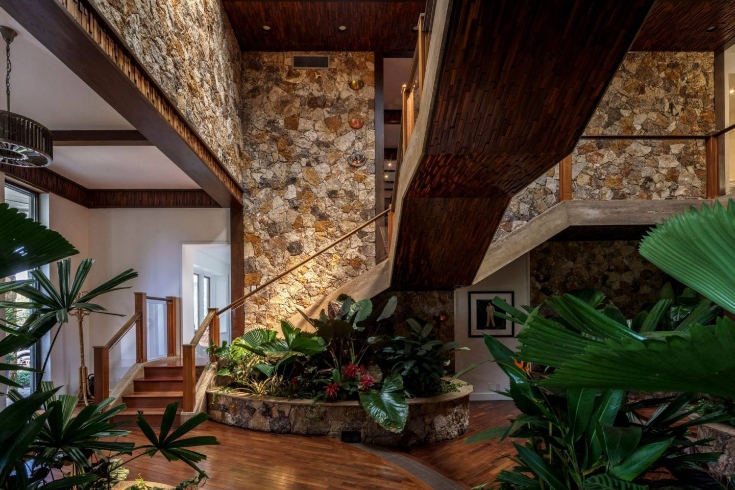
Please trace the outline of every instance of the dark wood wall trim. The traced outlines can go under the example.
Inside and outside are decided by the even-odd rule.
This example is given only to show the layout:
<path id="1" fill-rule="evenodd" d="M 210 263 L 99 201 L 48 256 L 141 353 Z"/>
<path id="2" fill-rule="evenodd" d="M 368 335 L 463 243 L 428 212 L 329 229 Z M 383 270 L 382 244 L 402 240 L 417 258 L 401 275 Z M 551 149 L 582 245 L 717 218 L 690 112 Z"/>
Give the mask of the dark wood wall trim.
<path id="1" fill-rule="evenodd" d="M 245 296 L 245 288 L 244 284 L 245 274 L 244 243 L 244 210 L 243 206 L 232 206 L 230 209 L 230 229 L 231 267 L 231 301 Z M 244 312 L 242 307 L 231 309 L 231 340 L 244 334 Z"/>
<path id="2" fill-rule="evenodd" d="M 0 164 L 0 171 L 13 178 L 43 191 L 53 193 L 68 200 L 85 207 L 89 207 L 90 198 L 88 189 L 62 176 L 44 168 L 30 168 Z"/>
<path id="3" fill-rule="evenodd" d="M 49 0 L 29 2 L 25 0 L 0 0 L 0 6 L 105 100 L 222 206 L 239 205 L 242 200 L 242 188 L 145 69 L 105 20 L 86 0 Z"/>
<path id="4" fill-rule="evenodd" d="M 385 136 L 384 121 L 382 116 L 384 112 L 384 90 L 383 86 L 384 78 L 384 58 L 382 53 L 375 53 L 374 59 L 375 75 L 375 191 L 375 214 L 382 212 L 385 206 L 383 177 L 384 169 L 384 144 Z M 380 260 L 387 255 L 386 247 L 378 228 L 383 224 L 382 220 L 376 223 L 375 236 L 375 242 L 376 260 Z"/>
<path id="5" fill-rule="evenodd" d="M 138 130 L 53 130 L 54 146 L 151 146 L 152 144 Z"/>
<path id="6" fill-rule="evenodd" d="M 90 190 L 89 208 L 216 208 L 220 207 L 218 203 L 203 191 L 198 189 L 188 190 L 172 190 L 168 189 L 158 190 L 149 190 Z"/>
<path id="7" fill-rule="evenodd" d="M 0 164 L 0 171 L 8 176 L 45 192 L 52 193 L 87 208 L 216 208 L 221 206 L 205 192 L 199 189 L 129 190 L 88 189 L 50 170 L 43 168 L 34 169 Z"/>

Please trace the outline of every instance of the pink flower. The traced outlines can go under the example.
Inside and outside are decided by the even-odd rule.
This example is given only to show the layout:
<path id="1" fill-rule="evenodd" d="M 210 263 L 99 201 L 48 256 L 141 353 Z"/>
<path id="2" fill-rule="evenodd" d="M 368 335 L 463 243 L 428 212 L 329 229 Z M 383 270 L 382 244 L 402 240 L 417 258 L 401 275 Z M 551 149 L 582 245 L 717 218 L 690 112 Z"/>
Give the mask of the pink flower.
<path id="1" fill-rule="evenodd" d="M 332 383 L 328 384 L 325 388 L 326 397 L 329 398 L 336 398 L 337 395 L 340 389 L 340 385 L 337 383 Z"/>
<path id="2" fill-rule="evenodd" d="M 291 381 L 292 387 L 296 388 L 298 385 L 299 381 L 297 377 L 293 377 Z"/>
<path id="3" fill-rule="evenodd" d="M 365 391 L 369 390 L 374 384 L 374 380 L 370 375 L 364 374 L 360 380 L 357 384 L 358 384 L 360 390 Z"/>
<path id="4" fill-rule="evenodd" d="M 342 371 L 343 375 L 349 379 L 356 379 L 360 371 L 357 365 L 353 364 L 348 364 L 347 366 L 343 367 Z"/>

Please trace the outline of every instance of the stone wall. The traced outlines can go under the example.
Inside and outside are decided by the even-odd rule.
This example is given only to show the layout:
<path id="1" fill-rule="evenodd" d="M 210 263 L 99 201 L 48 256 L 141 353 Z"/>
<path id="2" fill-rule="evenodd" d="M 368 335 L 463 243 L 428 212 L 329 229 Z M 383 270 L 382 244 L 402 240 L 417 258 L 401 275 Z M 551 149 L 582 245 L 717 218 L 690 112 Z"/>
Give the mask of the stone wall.
<path id="1" fill-rule="evenodd" d="M 559 166 L 556 165 L 512 198 L 495 235 L 493 241 L 500 239 L 522 226 L 558 202 L 559 198 Z"/>
<path id="2" fill-rule="evenodd" d="M 639 241 L 582 241 L 580 242 L 547 242 L 530 251 L 531 289 L 531 304 L 535 306 L 543 302 L 547 297 L 564 293 L 575 289 L 590 288 L 600 289 L 626 316 L 632 317 L 640 311 L 643 305 L 657 300 L 661 289 L 668 280 L 668 276 L 642 257 L 638 252 Z"/>
<path id="3" fill-rule="evenodd" d="M 245 287 L 261 284 L 373 216 L 375 199 L 374 62 L 372 53 L 329 53 L 331 66 L 328 70 L 291 69 L 288 53 L 243 53 L 243 95 L 245 146 L 242 175 L 245 192 Z M 315 260 L 247 304 L 245 322 L 246 328 L 275 324 L 295 313 L 295 307 L 307 307 L 316 299 L 375 265 L 375 231 L 370 226 Z M 359 168 L 350 167 L 348 160 L 357 150 L 366 156 L 366 164 Z M 348 82 L 352 76 L 360 76 L 365 83 L 364 88 L 356 92 L 349 88 Z M 360 117 L 366 121 L 361 129 L 355 130 L 348 125 L 349 118 Z"/>
<path id="4" fill-rule="evenodd" d="M 714 57 L 712 52 L 632 52 L 627 55 L 585 131 L 587 135 L 703 135 L 715 129 L 714 100 Z M 705 149 L 703 140 L 582 140 L 573 153 L 574 199 L 610 200 L 615 199 L 682 199 L 703 197 L 705 192 Z"/>
<path id="5" fill-rule="evenodd" d="M 220 0 L 175 1 L 123 0 L 91 0 L 140 61 L 233 175 L 238 175 L 242 148 L 241 99 L 241 52 Z"/>

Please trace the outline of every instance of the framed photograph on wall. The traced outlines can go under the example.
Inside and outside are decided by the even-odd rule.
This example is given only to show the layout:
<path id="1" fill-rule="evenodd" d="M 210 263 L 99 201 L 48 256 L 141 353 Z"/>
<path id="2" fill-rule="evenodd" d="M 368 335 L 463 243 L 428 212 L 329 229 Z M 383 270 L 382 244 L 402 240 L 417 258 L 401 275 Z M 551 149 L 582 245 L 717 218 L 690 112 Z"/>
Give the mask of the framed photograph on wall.
<path id="1" fill-rule="evenodd" d="M 496 308 L 492 304 L 492 300 L 497 296 L 501 298 L 514 307 L 514 293 L 510 291 L 487 292 L 483 291 L 469 291 L 469 337 L 481 337 L 485 334 L 497 337 L 514 337 L 514 323 L 496 316 Z"/>

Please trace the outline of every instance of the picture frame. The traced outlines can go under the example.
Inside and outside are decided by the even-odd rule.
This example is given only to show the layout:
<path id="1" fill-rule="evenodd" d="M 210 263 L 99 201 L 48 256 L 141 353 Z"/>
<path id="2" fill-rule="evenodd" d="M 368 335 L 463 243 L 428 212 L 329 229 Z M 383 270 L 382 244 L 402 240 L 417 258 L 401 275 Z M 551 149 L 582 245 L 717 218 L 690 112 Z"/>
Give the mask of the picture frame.
<path id="1" fill-rule="evenodd" d="M 515 324 L 508 320 L 498 317 L 493 314 L 496 309 L 492 304 L 492 300 L 497 296 L 503 299 L 512 306 L 514 306 L 514 291 L 470 291 L 468 295 L 469 312 L 468 319 L 468 334 L 470 338 L 481 338 L 485 334 L 495 337 L 515 337 Z"/>

